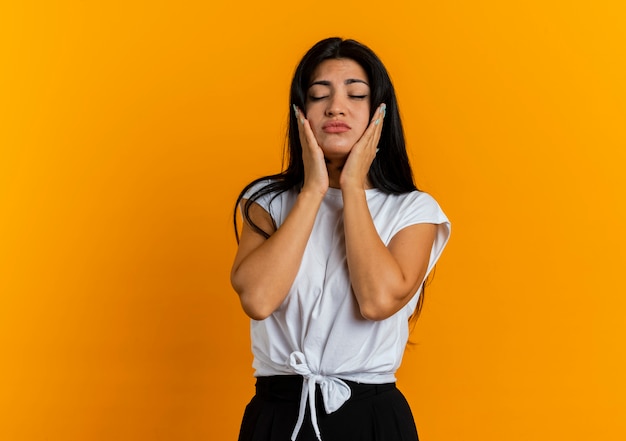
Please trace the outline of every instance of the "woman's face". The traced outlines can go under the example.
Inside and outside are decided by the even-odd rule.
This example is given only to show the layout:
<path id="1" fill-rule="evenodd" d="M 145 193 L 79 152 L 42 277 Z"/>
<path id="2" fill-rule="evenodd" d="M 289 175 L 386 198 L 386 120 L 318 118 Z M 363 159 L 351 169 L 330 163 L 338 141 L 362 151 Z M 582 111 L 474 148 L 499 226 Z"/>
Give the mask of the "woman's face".
<path id="1" fill-rule="evenodd" d="M 369 80 L 361 65 L 350 59 L 329 59 L 319 64 L 312 75 L 307 95 L 305 112 L 315 137 L 327 159 L 332 159 L 345 157 L 362 135 L 369 124 L 370 106 L 370 93 Z"/>

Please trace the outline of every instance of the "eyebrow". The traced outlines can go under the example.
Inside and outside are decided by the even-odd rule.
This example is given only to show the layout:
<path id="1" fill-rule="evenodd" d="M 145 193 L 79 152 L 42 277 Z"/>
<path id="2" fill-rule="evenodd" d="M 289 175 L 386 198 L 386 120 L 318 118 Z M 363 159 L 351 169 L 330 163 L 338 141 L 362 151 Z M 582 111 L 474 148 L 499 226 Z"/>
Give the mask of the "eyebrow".
<path id="1" fill-rule="evenodd" d="M 360 79 L 346 79 L 343 83 L 347 85 L 357 83 L 362 83 L 368 86 L 369 88 L 369 84 L 364 80 Z M 313 82 L 309 86 L 309 88 L 315 85 L 330 86 L 331 86 L 331 82 L 326 80 L 321 80 Z"/>

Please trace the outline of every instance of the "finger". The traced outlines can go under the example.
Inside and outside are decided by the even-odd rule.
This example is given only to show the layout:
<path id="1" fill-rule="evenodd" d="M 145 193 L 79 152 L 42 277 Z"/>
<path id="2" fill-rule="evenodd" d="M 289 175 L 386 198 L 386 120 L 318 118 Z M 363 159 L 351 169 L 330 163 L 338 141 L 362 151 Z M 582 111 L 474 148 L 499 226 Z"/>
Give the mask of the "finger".
<path id="1" fill-rule="evenodd" d="M 294 104 L 293 107 L 296 117 L 298 125 L 299 136 L 301 144 L 303 151 L 305 150 L 309 152 L 314 155 L 318 153 L 321 153 L 321 149 L 318 144 L 309 122 L 304 116 L 303 112 Z"/>
<path id="2" fill-rule="evenodd" d="M 307 147 L 309 144 L 310 139 L 307 135 L 306 131 L 305 122 L 307 122 L 303 114 L 299 108 L 293 103 L 293 109 L 295 114 L 298 130 L 300 142 L 303 149 Z M 310 126 L 309 129 L 310 131 Z"/>
<path id="3" fill-rule="evenodd" d="M 374 133 L 376 129 L 376 125 L 375 123 L 376 117 L 376 113 L 359 139 L 356 143 L 354 147 L 355 149 L 362 148 L 366 148 L 370 142 Z"/>
<path id="4" fill-rule="evenodd" d="M 383 121 L 386 107 L 384 103 L 379 106 L 371 120 L 367 128 L 357 143 L 361 145 L 365 149 L 368 147 L 375 149 L 377 146 L 382 130 Z"/>
<path id="5" fill-rule="evenodd" d="M 376 113 L 374 123 L 375 128 L 374 132 L 372 136 L 372 140 L 373 148 L 377 149 L 380 139 L 382 132 L 384 119 L 386 114 L 386 104 L 382 103 L 379 107 Z"/>
<path id="6" fill-rule="evenodd" d="M 313 150 L 318 150 L 319 146 L 315 137 L 313 133 L 312 129 L 308 120 L 301 115 L 300 125 L 301 123 L 301 131 L 302 131 L 306 141 L 306 145 Z"/>
<path id="7" fill-rule="evenodd" d="M 383 102 L 377 109 L 373 116 L 371 121 L 370 126 L 372 126 L 372 131 L 370 134 L 373 138 L 377 133 L 379 136 L 382 131 L 383 120 L 386 112 L 386 106 Z"/>
<path id="8" fill-rule="evenodd" d="M 378 132 L 378 133 L 382 132 L 382 127 L 385 115 L 386 115 L 386 104 L 382 103 L 379 107 L 374 117 L 375 118 L 374 125 L 375 125 Z"/>

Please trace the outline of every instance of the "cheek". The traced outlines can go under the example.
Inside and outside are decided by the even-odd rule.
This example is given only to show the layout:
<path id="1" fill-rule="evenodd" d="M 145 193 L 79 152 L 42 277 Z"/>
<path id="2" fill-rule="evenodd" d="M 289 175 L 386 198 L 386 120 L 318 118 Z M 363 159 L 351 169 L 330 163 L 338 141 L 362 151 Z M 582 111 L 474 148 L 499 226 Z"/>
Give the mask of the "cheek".
<path id="1" fill-rule="evenodd" d="M 359 121 L 359 130 L 361 134 L 363 134 L 367 128 L 370 122 L 369 117 L 369 113 L 366 113 Z"/>
<path id="2" fill-rule="evenodd" d="M 363 109 L 362 110 L 360 116 L 360 121 L 366 129 L 370 122 L 370 112 L 369 105 L 368 105 Z"/>
<path id="3" fill-rule="evenodd" d="M 309 120 L 309 124 L 314 135 L 316 139 L 319 139 L 320 134 L 322 134 L 321 125 L 318 125 L 316 121 Z"/>
<path id="4" fill-rule="evenodd" d="M 320 118 L 318 114 L 315 109 L 308 108 L 306 111 L 305 116 L 308 121 L 311 128 L 314 132 L 316 131 L 317 127 L 320 127 Z"/>

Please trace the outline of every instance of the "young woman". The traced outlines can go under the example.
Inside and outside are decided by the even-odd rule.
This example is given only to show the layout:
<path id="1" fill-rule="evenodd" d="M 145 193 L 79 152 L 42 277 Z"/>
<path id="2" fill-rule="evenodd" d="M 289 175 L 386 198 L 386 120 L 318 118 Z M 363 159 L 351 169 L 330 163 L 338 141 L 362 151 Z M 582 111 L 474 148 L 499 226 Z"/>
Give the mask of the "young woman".
<path id="1" fill-rule="evenodd" d="M 288 136 L 288 166 L 283 172 L 255 180 L 242 191 L 237 201 L 245 219 L 230 279 L 250 320 L 257 393 L 245 410 L 239 441 L 318 440 L 331 441 L 418 440 L 416 428 L 407 402 L 395 386 L 395 378 L 409 334 L 409 321 L 421 304 L 422 285 L 444 248 L 450 233 L 449 221 L 431 195 L 418 191 L 412 179 L 394 88 L 383 64 L 369 48 L 353 40 L 331 38 L 315 43 L 298 65 L 291 86 L 291 105 Z"/>

